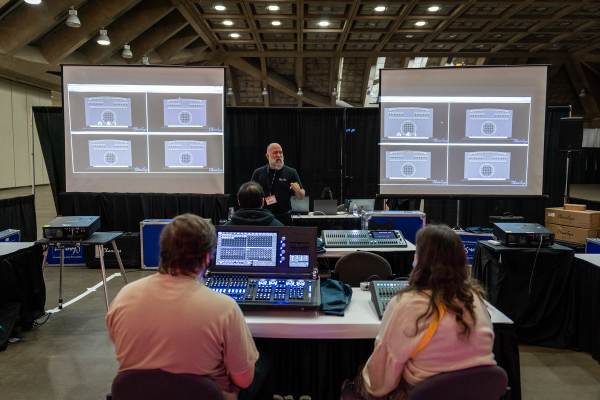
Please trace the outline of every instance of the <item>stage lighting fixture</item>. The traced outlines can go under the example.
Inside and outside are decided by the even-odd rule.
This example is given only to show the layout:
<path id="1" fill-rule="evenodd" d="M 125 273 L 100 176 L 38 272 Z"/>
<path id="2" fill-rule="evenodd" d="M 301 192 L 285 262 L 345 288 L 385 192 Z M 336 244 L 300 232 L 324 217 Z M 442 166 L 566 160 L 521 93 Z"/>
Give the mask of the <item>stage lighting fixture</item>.
<path id="1" fill-rule="evenodd" d="M 133 55 L 130 49 L 130 45 L 126 44 L 125 44 L 121 55 L 122 55 L 123 58 L 129 59 L 133 57 Z"/>
<path id="2" fill-rule="evenodd" d="M 81 26 L 81 22 L 77 16 L 77 10 L 75 10 L 73 6 L 69 11 L 69 15 L 66 21 L 66 25 L 73 28 L 78 28 Z"/>
<path id="3" fill-rule="evenodd" d="M 262 93 L 263 97 L 264 95 L 268 95 L 268 91 L 267 91 L 266 87 L 264 87 Z"/>
<path id="4" fill-rule="evenodd" d="M 303 96 L 303 93 L 301 87 L 299 87 L 297 94 L 297 95 L 302 96 Z"/>
<path id="5" fill-rule="evenodd" d="M 332 93 L 332 96 L 337 96 L 338 94 L 337 88 L 335 86 Z"/>
<path id="6" fill-rule="evenodd" d="M 110 40 L 108 36 L 107 35 L 107 30 L 103 29 L 102 28 L 99 32 L 99 37 L 98 35 L 97 42 L 101 45 L 108 45 L 110 44 Z"/>

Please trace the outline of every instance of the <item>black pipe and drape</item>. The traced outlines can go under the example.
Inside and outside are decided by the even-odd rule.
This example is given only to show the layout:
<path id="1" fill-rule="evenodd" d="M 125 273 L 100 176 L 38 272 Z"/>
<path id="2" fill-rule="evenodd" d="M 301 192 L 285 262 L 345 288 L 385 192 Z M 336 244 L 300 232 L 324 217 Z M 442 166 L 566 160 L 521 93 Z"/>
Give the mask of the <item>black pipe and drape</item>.
<path id="1" fill-rule="evenodd" d="M 9 229 L 14 229 L 21 231 L 20 241 L 35 241 L 37 238 L 37 230 L 35 206 L 35 195 L 24 196 L 0 200 L 0 232 Z"/>
<path id="2" fill-rule="evenodd" d="M 249 180 L 256 168 L 266 165 L 266 146 L 275 141 L 283 147 L 286 164 L 296 169 L 311 201 L 319 197 L 325 187 L 329 187 L 338 201 L 354 198 L 373 198 L 378 193 L 379 167 L 379 110 L 375 108 L 303 108 L 227 107 L 225 121 L 225 191 L 232 194 L 227 205 L 236 206 L 235 195 L 240 185 Z M 549 195 L 549 200 L 531 199 L 492 199 L 470 198 L 462 200 L 460 221 L 463 226 L 487 226 L 489 215 L 500 215 L 506 212 L 524 216 L 528 222 L 544 223 L 544 207 L 562 205 L 565 179 L 566 155 L 558 152 L 558 134 L 560 118 L 568 115 L 569 107 L 548 107 L 546 119 L 544 174 L 544 193 Z M 34 107 L 35 118 L 59 215 L 76 211 L 72 206 L 75 196 L 80 206 L 86 202 L 93 206 L 97 194 L 89 194 L 90 198 L 84 202 L 79 194 L 57 195 L 65 191 L 64 174 L 64 137 L 61 107 Z M 426 199 L 425 208 L 428 222 L 445 223 L 453 227 L 456 222 L 456 199 Z M 131 208 L 132 201 L 116 196 L 112 207 L 128 210 L 137 217 L 139 210 Z M 146 207 L 145 218 L 165 218 L 169 213 Z M 203 217 L 222 218 L 226 213 L 226 204 L 217 200 L 219 211 Z M 177 201 L 179 194 L 160 197 L 168 202 Z M 78 212 L 86 214 L 97 212 L 97 208 L 86 209 L 78 207 Z M 173 207 L 173 211 L 179 212 L 187 208 Z M 114 226 L 102 226 L 107 230 L 114 230 Z M 139 205 L 143 201 L 140 196 L 135 203 Z M 61 206 L 69 204 L 68 208 L 62 211 Z"/>

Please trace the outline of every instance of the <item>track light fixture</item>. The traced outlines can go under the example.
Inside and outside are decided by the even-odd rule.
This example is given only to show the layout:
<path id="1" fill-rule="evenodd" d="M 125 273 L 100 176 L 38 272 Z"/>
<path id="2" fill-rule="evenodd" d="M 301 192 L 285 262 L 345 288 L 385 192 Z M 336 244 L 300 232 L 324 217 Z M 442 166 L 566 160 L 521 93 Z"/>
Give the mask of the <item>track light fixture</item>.
<path id="1" fill-rule="evenodd" d="M 142 58 L 142 64 L 145 65 L 150 65 L 149 60 L 149 59 L 145 53 L 144 56 Z"/>
<path id="2" fill-rule="evenodd" d="M 229 87 L 226 94 L 228 96 L 232 96 L 234 94 L 233 91 L 231 87 Z"/>
<path id="3" fill-rule="evenodd" d="M 125 44 L 121 55 L 122 55 L 123 58 L 129 59 L 133 57 L 133 55 L 130 49 L 130 45 L 126 44 Z"/>
<path id="4" fill-rule="evenodd" d="M 266 87 L 264 87 L 262 93 L 263 97 L 264 95 L 268 95 L 268 91 L 267 91 Z"/>
<path id="5" fill-rule="evenodd" d="M 338 94 L 337 88 L 334 87 L 332 94 L 332 96 L 337 96 Z"/>
<path id="6" fill-rule="evenodd" d="M 69 15 L 66 21 L 66 25 L 73 28 L 78 28 L 81 26 L 81 22 L 77 16 L 77 10 L 75 10 L 73 6 L 69 11 Z"/>
<path id="7" fill-rule="evenodd" d="M 108 36 L 107 35 L 107 29 L 106 31 L 103 27 L 99 32 L 99 37 L 98 35 L 97 42 L 101 45 L 108 45 L 110 44 L 110 40 Z"/>
<path id="8" fill-rule="evenodd" d="M 303 96 L 303 93 L 301 87 L 299 87 L 297 94 L 297 95 L 302 96 Z"/>

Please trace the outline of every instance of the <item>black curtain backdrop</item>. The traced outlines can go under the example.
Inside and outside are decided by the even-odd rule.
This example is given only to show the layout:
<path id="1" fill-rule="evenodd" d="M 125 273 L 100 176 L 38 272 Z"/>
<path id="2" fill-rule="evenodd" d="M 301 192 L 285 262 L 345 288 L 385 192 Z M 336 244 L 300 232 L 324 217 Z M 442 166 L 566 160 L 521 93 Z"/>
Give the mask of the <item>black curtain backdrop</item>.
<path id="1" fill-rule="evenodd" d="M 66 191 L 65 162 L 64 124 L 62 107 L 33 107 L 33 113 L 43 154 L 54 199 L 57 215 L 60 215 L 59 198 L 59 194 Z"/>
<path id="2" fill-rule="evenodd" d="M 250 178 L 255 169 L 268 163 L 265 157 L 267 144 L 277 142 L 283 147 L 286 164 L 296 169 L 311 201 L 319 197 L 325 187 L 330 187 L 337 201 L 353 198 L 373 198 L 378 193 L 379 165 L 379 110 L 375 108 L 302 108 L 228 107 L 226 111 L 225 130 L 225 192 L 231 194 L 228 206 L 236 206 L 235 196 L 239 187 Z M 560 118 L 569 115 L 569 107 L 548 107 L 546 119 L 544 173 L 544 192 L 549 195 L 549 200 L 529 199 L 512 199 L 506 200 L 473 198 L 461 200 L 460 224 L 463 228 L 474 226 L 487 226 L 489 215 L 500 215 L 506 212 L 524 216 L 527 222 L 544 223 L 544 207 L 562 205 L 566 170 L 566 153 L 558 153 L 558 135 Z M 61 107 L 34 107 L 34 112 L 54 195 L 64 192 L 64 144 Z M 457 214 L 456 199 L 429 199 L 424 202 L 428 222 L 444 223 L 454 227 Z M 596 169 L 585 170 L 592 178 L 597 175 L 597 159 L 591 149 L 586 155 L 585 163 L 587 169 L 592 163 Z M 60 209 L 61 202 L 57 200 L 59 214 L 66 213 Z M 583 165 L 582 157 L 578 157 L 578 165 Z M 379 210 L 384 202 L 378 201 Z"/>
<path id="3" fill-rule="evenodd" d="M 600 148 L 583 148 L 581 152 L 572 154 L 572 165 L 571 184 L 596 184 L 600 182 Z"/>
<path id="4" fill-rule="evenodd" d="M 21 231 L 20 242 L 32 242 L 37 240 L 37 230 L 35 206 L 35 195 L 24 196 L 0 200 L 0 231 L 8 229 L 16 229 Z"/>

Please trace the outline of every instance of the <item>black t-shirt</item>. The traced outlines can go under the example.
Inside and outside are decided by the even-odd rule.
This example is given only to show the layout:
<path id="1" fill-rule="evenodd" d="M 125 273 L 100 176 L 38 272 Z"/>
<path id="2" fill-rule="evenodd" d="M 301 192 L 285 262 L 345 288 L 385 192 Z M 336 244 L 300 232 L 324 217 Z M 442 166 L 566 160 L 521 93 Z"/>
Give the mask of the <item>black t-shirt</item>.
<path id="1" fill-rule="evenodd" d="M 270 195 L 275 195 L 277 203 L 271 205 L 267 205 L 266 198 L 264 208 L 276 215 L 291 211 L 291 197 L 296 193 L 290 187 L 291 183 L 296 182 L 303 188 L 296 170 L 284 165 L 281 170 L 273 170 L 266 165 L 255 170 L 250 180 L 258 182 L 262 187 L 266 197 Z"/>

